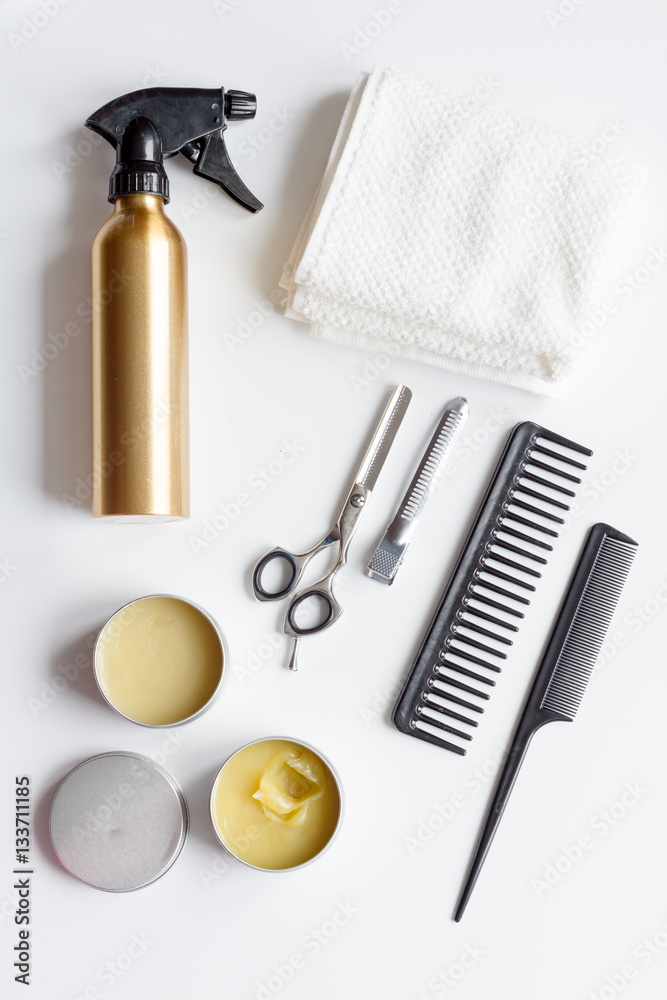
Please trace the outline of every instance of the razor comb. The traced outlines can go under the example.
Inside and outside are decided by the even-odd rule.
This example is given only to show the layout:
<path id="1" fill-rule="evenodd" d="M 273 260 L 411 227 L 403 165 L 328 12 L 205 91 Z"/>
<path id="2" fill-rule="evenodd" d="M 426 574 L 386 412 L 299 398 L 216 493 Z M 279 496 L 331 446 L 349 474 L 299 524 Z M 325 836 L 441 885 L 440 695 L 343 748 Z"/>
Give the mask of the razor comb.
<path id="1" fill-rule="evenodd" d="M 394 709 L 393 723 L 402 732 L 464 755 L 496 682 L 527 608 L 541 573 L 558 534 L 556 526 L 564 524 L 562 514 L 571 509 L 565 499 L 573 498 L 581 480 L 577 473 L 586 469 L 579 457 L 593 455 L 590 450 L 532 422 L 522 422 L 513 429 L 451 577 Z"/>
<path id="2" fill-rule="evenodd" d="M 457 397 L 446 408 L 404 497 L 367 567 L 367 573 L 370 578 L 389 585 L 393 582 L 426 504 L 435 489 L 448 458 L 457 433 L 467 418 L 469 408 L 466 398 Z"/>
<path id="3" fill-rule="evenodd" d="M 600 523 L 592 526 L 519 722 L 491 804 L 454 918 L 461 919 L 485 859 L 533 735 L 541 726 L 554 721 L 574 721 L 588 682 L 604 641 L 637 549 L 635 541 L 608 525 Z"/>

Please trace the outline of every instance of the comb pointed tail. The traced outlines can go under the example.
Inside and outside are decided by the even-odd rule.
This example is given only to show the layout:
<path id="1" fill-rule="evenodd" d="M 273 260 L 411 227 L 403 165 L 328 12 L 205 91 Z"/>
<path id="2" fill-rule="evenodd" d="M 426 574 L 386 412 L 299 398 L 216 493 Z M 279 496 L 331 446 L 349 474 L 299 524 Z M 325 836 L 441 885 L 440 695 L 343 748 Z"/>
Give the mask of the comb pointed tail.
<path id="1" fill-rule="evenodd" d="M 494 837 L 533 735 L 538 727 L 526 725 L 522 718 L 516 731 L 502 771 L 477 844 L 476 850 L 470 865 L 465 883 L 461 893 L 453 919 L 457 922 L 461 920 Z"/>

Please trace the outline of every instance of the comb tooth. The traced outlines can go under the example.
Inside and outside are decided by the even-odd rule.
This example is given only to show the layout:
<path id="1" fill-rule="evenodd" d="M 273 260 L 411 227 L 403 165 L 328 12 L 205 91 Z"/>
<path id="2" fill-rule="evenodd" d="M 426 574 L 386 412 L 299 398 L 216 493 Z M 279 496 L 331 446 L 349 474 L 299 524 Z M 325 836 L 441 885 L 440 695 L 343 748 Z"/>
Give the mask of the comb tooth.
<path id="1" fill-rule="evenodd" d="M 520 479 L 526 479 L 539 485 L 542 485 L 556 491 L 573 498 L 576 497 L 576 493 L 570 489 L 565 487 L 560 484 L 550 481 L 531 472 L 523 470 L 521 473 Z"/>
<path id="2" fill-rule="evenodd" d="M 515 584 L 516 585 L 533 592 L 536 590 L 535 586 L 517 578 L 509 574 L 503 572 L 494 567 L 489 565 L 488 560 L 485 559 L 482 563 L 483 568 L 483 572 L 488 573 L 498 578 Z"/>
<path id="3" fill-rule="evenodd" d="M 455 634 L 459 627 L 464 627 L 479 634 L 484 635 L 506 645 L 513 645 L 512 640 L 505 636 L 498 634 L 475 623 L 462 618 L 459 611 L 459 621 L 452 626 Z"/>
<path id="4" fill-rule="evenodd" d="M 439 703 L 438 701 L 432 701 L 429 699 L 436 699 L 447 700 L 446 696 L 437 694 L 436 692 L 424 692 L 423 697 L 425 702 L 430 709 L 436 710 L 448 717 L 476 728 L 479 726 L 479 722 L 464 715 L 456 712 Z"/>
<path id="5" fill-rule="evenodd" d="M 445 660 L 443 656 L 443 662 L 447 668 L 469 678 L 480 682 L 490 686 L 495 686 L 495 681 L 489 678 L 480 675 L 459 664 L 455 663 L 450 660 Z"/>
<path id="6" fill-rule="evenodd" d="M 471 653 L 466 650 L 453 645 L 449 637 L 447 640 L 447 655 L 450 654 L 459 658 L 483 667 L 497 673 L 501 673 L 501 667 Z M 449 663 L 452 662 L 448 660 L 445 662 Z"/>
<path id="7" fill-rule="evenodd" d="M 529 599 L 509 591 L 495 584 L 481 578 L 480 571 L 476 571 L 475 576 L 479 586 L 482 586 L 494 593 L 507 597 L 520 603 L 528 606 L 530 603 Z"/>
<path id="8" fill-rule="evenodd" d="M 430 688 L 434 689 L 434 693 L 436 693 L 441 697 L 445 698 L 450 702 L 466 708 L 480 714 L 484 714 L 484 708 L 474 704 L 446 690 L 445 686 L 443 682 L 435 679 L 429 679 L 428 683 Z"/>
<path id="9" fill-rule="evenodd" d="M 493 539 L 493 544 L 512 552 L 526 557 L 541 564 L 546 565 L 547 561 L 545 558 L 497 537 L 497 533 L 494 532 Z M 503 561 L 497 553 L 495 557 Z M 529 568 L 525 568 L 525 572 L 530 572 Z M 536 575 L 540 576 L 542 575 L 536 572 Z"/>
<path id="10" fill-rule="evenodd" d="M 477 696 L 482 699 L 489 700 L 491 696 L 487 693 L 479 690 L 455 678 L 450 677 L 443 673 L 444 668 L 440 665 L 436 665 L 436 669 L 441 683 L 445 682 L 449 685 L 455 688 Z"/>
<path id="11" fill-rule="evenodd" d="M 413 720 L 410 721 L 410 728 L 415 731 L 421 731 L 426 733 L 431 740 L 434 736 L 438 741 L 438 745 L 450 751 L 462 756 L 466 755 L 467 751 L 463 748 L 446 740 L 440 733 L 431 731 L 426 724 L 424 726 L 424 720 Z"/>
<path id="12" fill-rule="evenodd" d="M 543 446 L 536 446 L 534 450 L 536 450 L 542 454 L 543 454 L 561 461 L 583 471 L 587 470 L 587 466 L 567 456 L 549 449 Z M 530 457 L 533 453 L 533 449 L 528 449 L 528 454 Z"/>
<path id="13" fill-rule="evenodd" d="M 466 596 L 463 601 L 464 610 L 484 620 L 497 625 L 507 630 L 514 632 L 518 632 L 518 627 L 511 623 L 502 620 L 470 605 L 470 599 Z"/>
<path id="14" fill-rule="evenodd" d="M 521 571 L 536 578 L 541 578 L 542 574 L 531 567 L 525 566 L 500 554 L 489 550 L 489 558 L 492 558 L 502 564 Z M 494 544 L 502 545 L 501 541 Z M 542 562 L 546 562 L 546 560 L 541 560 Z M 516 547 L 509 547 L 516 549 Z"/>
<path id="15" fill-rule="evenodd" d="M 450 734 L 469 741 L 472 740 L 472 735 L 461 731 L 447 724 L 440 719 L 426 714 L 423 706 L 419 705 L 415 708 L 416 714 L 424 720 Z M 428 712 L 435 714 L 437 709 L 429 705 Z"/>
<path id="16" fill-rule="evenodd" d="M 553 546 L 541 539 L 535 538 L 507 525 L 501 521 L 498 530 L 502 531 L 513 537 L 530 543 L 538 547 L 548 551 L 553 551 Z M 558 538 L 557 532 L 547 532 Z M 524 523 L 528 524 L 529 522 L 518 521 Z M 541 560 L 546 564 L 547 560 Z M 536 555 L 534 558 L 539 559 Z"/>
<path id="17" fill-rule="evenodd" d="M 537 434 L 533 440 L 533 444 L 540 446 L 540 441 L 545 440 L 551 442 L 567 449 L 584 455 L 588 457 L 592 456 L 593 452 L 589 449 L 581 445 L 553 432 L 541 428 L 541 432 Z"/>
<path id="18" fill-rule="evenodd" d="M 552 465 L 550 465 L 532 457 L 532 451 L 528 452 L 529 457 L 527 463 L 543 470 L 550 472 L 562 478 L 575 484 L 581 484 L 581 478 L 563 470 L 557 469 Z"/>
<path id="19" fill-rule="evenodd" d="M 544 510 L 523 500 L 517 496 L 517 492 L 524 492 L 529 495 L 536 495 L 530 491 L 519 488 L 519 490 L 510 490 L 511 504 L 515 505 L 519 508 L 538 515 L 557 523 L 564 524 L 565 520 L 549 511 Z M 568 506 L 554 501 L 554 505 L 566 510 L 570 509 Z"/>
<path id="20" fill-rule="evenodd" d="M 516 492 L 511 491 L 509 495 L 513 497 L 518 493 L 522 494 L 541 501 L 562 510 L 569 511 L 570 506 L 556 499 L 539 492 L 525 485 L 519 480 L 517 484 Z M 541 508 L 537 508 L 538 511 L 546 516 L 549 516 Z"/>
<path id="21" fill-rule="evenodd" d="M 575 717 L 612 619 L 636 551 L 636 545 L 604 533 L 613 530 L 604 524 L 593 528 L 566 601 L 572 600 L 572 592 L 576 603 L 574 613 L 567 623 L 564 640 L 558 652 L 554 668 L 540 707 L 557 713 L 571 720 Z M 593 550 L 595 554 L 579 595 L 576 580 L 581 573 L 588 550 Z M 562 608 L 551 642 L 563 627 L 561 620 L 564 613 Z M 603 536 L 598 543 L 597 535 Z"/>
<path id="22" fill-rule="evenodd" d="M 543 533 L 555 538 L 559 537 L 558 532 L 543 525 L 541 525 L 505 508 L 504 509 L 504 516 L 513 520 L 517 523 L 530 527 Z M 501 521 L 502 530 L 510 530 L 505 528 L 504 521 Z M 536 540 L 534 544 L 540 544 Z M 559 520 L 557 517 L 553 519 Z M 548 549 L 552 549 L 551 545 Z"/>
<path id="23" fill-rule="evenodd" d="M 524 614 L 516 609 L 507 606 L 473 590 L 471 590 L 471 594 L 474 599 L 483 603 L 490 607 L 497 609 L 519 618 L 525 618 Z"/>
<path id="24" fill-rule="evenodd" d="M 472 647 L 491 654 L 503 659 L 507 659 L 507 653 L 495 649 L 467 635 L 458 635 L 458 628 L 455 628 L 453 638 Z"/>

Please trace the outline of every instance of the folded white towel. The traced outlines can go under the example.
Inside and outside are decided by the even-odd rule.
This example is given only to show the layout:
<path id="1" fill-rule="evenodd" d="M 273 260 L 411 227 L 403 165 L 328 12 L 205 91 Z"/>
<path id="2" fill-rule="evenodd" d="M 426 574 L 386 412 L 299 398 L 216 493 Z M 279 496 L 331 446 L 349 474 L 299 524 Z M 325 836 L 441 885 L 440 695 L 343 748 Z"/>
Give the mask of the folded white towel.
<path id="1" fill-rule="evenodd" d="M 584 140 L 435 87 L 390 69 L 377 68 L 359 78 L 350 98 L 321 184 L 282 277 L 287 315 L 308 322 L 314 335 L 348 345 L 434 363 L 447 368 L 555 396 L 573 363 L 581 340 L 577 330 L 608 279 L 611 249 L 646 172 L 591 140 Z"/>

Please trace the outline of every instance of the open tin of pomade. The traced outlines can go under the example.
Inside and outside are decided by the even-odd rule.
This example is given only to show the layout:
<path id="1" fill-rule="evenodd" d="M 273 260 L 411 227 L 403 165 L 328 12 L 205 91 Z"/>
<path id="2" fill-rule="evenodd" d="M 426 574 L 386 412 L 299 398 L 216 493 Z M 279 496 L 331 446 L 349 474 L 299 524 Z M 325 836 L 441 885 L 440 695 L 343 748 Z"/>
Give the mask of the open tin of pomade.
<path id="1" fill-rule="evenodd" d="M 271 737 L 249 743 L 230 756 L 218 772 L 211 792 L 210 809 L 214 830 L 223 847 L 244 864 L 262 871 L 289 871 L 301 868 L 318 858 L 332 843 L 340 828 L 343 810 L 341 782 L 333 766 L 321 752 L 303 741 L 282 737 Z"/>
<path id="2" fill-rule="evenodd" d="M 219 692 L 228 658 L 226 642 L 217 622 L 202 608 L 190 601 L 171 595 L 155 594 L 132 601 L 117 611 L 101 629 L 94 647 L 94 673 L 100 692 L 109 705 L 130 721 L 149 727 L 174 727 L 192 721 L 208 709 Z"/>
<path id="3" fill-rule="evenodd" d="M 90 886 L 110 892 L 126 892 L 147 886 L 165 874 L 177 859 L 186 840 L 189 822 L 186 800 L 178 783 L 167 771 L 148 757 L 132 752 L 111 752 L 92 757 L 75 767 L 61 782 L 52 801 L 49 818 L 49 827 L 52 844 L 59 861 L 69 873 Z"/>

